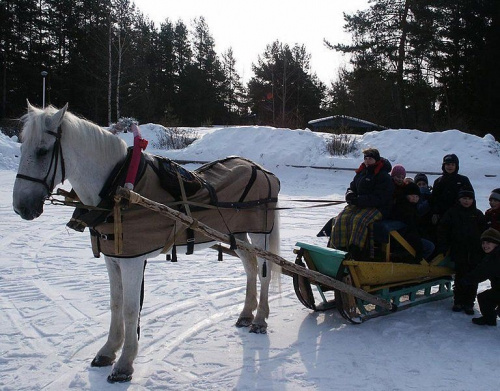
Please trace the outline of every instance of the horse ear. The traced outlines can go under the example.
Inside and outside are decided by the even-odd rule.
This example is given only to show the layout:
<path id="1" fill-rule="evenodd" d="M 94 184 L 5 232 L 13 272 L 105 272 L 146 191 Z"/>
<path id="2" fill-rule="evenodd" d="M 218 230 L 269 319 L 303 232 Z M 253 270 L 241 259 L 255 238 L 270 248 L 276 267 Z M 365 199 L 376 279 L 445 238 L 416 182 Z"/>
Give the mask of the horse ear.
<path id="1" fill-rule="evenodd" d="M 66 112 L 68 107 L 68 103 L 66 103 L 66 104 L 63 108 L 58 111 L 51 117 L 50 118 L 50 124 L 49 128 L 52 129 L 58 128 L 61 123 Z"/>
<path id="2" fill-rule="evenodd" d="M 27 109 L 28 113 L 30 113 L 34 111 L 35 111 L 35 107 L 31 105 L 28 99 L 26 100 L 27 104 Z"/>

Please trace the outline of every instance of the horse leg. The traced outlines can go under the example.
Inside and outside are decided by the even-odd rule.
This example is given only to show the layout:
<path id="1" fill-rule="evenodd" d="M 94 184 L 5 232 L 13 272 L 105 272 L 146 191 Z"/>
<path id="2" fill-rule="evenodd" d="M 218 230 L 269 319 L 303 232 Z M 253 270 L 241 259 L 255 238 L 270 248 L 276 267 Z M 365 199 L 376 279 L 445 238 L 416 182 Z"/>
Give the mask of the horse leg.
<path id="1" fill-rule="evenodd" d="M 140 309 L 141 293 L 141 289 L 144 273 L 144 265 L 145 259 L 121 259 L 120 262 L 123 290 L 123 309 L 124 331 L 124 342 L 122 352 L 111 373 L 108 377 L 108 382 L 123 382 L 130 381 L 134 370 L 133 363 L 138 351 L 138 322 Z"/>
<path id="2" fill-rule="evenodd" d="M 267 324 L 266 320 L 269 316 L 269 288 L 273 271 L 279 273 L 278 269 L 273 262 L 261 258 L 257 258 L 258 268 L 258 272 L 260 283 L 260 295 L 256 315 L 251 325 L 250 332 L 265 334 L 267 333 Z M 270 235 L 260 234 L 249 234 L 253 245 L 270 251 L 279 254 L 279 233 L 277 230 L 277 226 L 275 224 L 275 232 Z"/>
<path id="3" fill-rule="evenodd" d="M 260 285 L 260 295 L 256 315 L 253 321 L 249 331 L 253 333 L 262 334 L 267 334 L 267 324 L 266 320 L 269 315 L 269 305 L 268 300 L 269 288 L 271 277 L 270 262 L 257 258 L 259 275 Z M 265 273 L 265 277 L 263 274 L 263 269 L 267 269 Z M 264 266 L 262 265 L 267 264 Z"/>
<path id="4" fill-rule="evenodd" d="M 109 258 L 105 256 L 105 261 L 108 272 L 110 287 L 110 298 L 111 320 L 107 341 L 103 347 L 98 352 L 90 365 L 94 367 L 100 367 L 109 366 L 113 364 L 116 357 L 116 353 L 122 346 L 124 339 L 123 302 L 123 289 L 121 272 L 120 267 L 117 261 Z"/>
<path id="5" fill-rule="evenodd" d="M 253 312 L 257 307 L 257 264 L 256 257 L 244 250 L 235 250 L 243 264 L 246 274 L 247 279 L 246 286 L 246 294 L 244 307 L 236 323 L 236 327 L 246 327 L 251 326 L 254 318 Z M 240 240 L 248 242 L 247 234 L 234 235 Z"/>

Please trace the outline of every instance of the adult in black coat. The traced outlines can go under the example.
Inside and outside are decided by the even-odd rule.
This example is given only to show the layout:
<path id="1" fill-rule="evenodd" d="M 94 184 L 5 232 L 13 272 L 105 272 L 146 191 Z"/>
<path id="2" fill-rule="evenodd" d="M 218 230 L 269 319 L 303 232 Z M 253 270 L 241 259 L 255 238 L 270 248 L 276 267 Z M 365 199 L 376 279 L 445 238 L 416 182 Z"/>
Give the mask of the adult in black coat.
<path id="1" fill-rule="evenodd" d="M 392 204 L 393 184 L 389 174 L 391 167 L 390 163 L 385 159 L 381 158 L 379 151 L 373 147 L 363 151 L 364 159 L 346 192 L 345 199 L 348 205 L 336 216 L 329 244 L 332 247 L 350 252 L 355 259 L 360 259 L 364 257 L 367 249 L 368 227 L 373 222 L 389 216 Z"/>
<path id="2" fill-rule="evenodd" d="M 491 288 L 479 293 L 477 297 L 482 317 L 472 319 L 472 322 L 478 325 L 496 325 L 496 320 L 497 314 L 496 309 L 500 304 L 500 232 L 492 228 L 488 228 L 481 236 L 482 247 L 486 255 L 477 267 L 463 279 L 463 283 L 467 285 L 477 284 L 489 279 L 491 283 Z"/>
<path id="3" fill-rule="evenodd" d="M 438 240 L 437 247 L 437 253 L 446 253 L 449 249 L 451 258 L 455 265 L 455 278 L 454 301 L 453 311 L 460 311 L 465 310 L 466 314 L 474 315 L 473 306 L 477 290 L 477 284 L 466 286 L 460 284 L 460 280 L 462 279 L 478 265 L 483 256 L 480 239 L 481 235 L 486 228 L 486 221 L 482 212 L 477 208 L 473 190 L 461 190 L 458 194 L 458 202 L 446 212 L 440 221 L 437 231 Z"/>
<path id="4" fill-rule="evenodd" d="M 362 208 L 371 207 L 377 208 L 386 219 L 389 216 L 393 199 L 394 184 L 389 174 L 391 167 L 390 163 L 386 159 L 379 157 L 378 152 L 372 157 L 365 154 L 364 161 L 356 171 L 356 173 L 345 195 L 346 202 L 350 205 L 355 205 Z"/>
<path id="5" fill-rule="evenodd" d="M 470 180 L 466 176 L 458 174 L 459 168 L 459 160 L 456 154 L 449 154 L 444 156 L 442 166 L 442 170 L 443 174 L 434 181 L 431 199 L 432 213 L 432 224 L 437 225 L 440 219 L 448 209 L 455 205 L 458 199 L 458 192 L 463 188 L 473 189 Z"/>

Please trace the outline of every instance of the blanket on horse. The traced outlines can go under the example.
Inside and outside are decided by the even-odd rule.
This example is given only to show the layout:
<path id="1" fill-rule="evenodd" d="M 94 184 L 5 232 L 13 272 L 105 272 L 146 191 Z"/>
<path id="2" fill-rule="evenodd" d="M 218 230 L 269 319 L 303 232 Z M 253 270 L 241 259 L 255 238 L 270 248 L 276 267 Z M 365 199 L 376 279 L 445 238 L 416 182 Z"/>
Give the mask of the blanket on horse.
<path id="1" fill-rule="evenodd" d="M 230 157 L 209 163 L 191 172 L 167 158 L 143 154 L 140 165 L 134 191 L 151 200 L 170 206 L 191 216 L 214 229 L 227 234 L 244 233 L 270 233 L 274 224 L 274 211 L 270 209 L 276 206 L 280 184 L 277 177 L 252 161 L 239 157 Z M 115 246 L 113 210 L 107 212 L 85 211 L 77 210 L 67 226 L 79 230 L 86 225 L 90 227 L 94 256 L 102 254 L 118 257 L 133 257 L 161 249 L 165 252 L 174 245 L 188 245 L 188 250 L 195 243 L 201 243 L 213 241 L 200 233 L 188 229 L 183 225 L 139 205 L 124 205 L 121 210 L 122 251 L 117 253 Z M 130 157 L 130 153 L 125 162 L 117 167 L 100 194 L 104 204 L 111 205 L 117 186 L 123 186 Z"/>

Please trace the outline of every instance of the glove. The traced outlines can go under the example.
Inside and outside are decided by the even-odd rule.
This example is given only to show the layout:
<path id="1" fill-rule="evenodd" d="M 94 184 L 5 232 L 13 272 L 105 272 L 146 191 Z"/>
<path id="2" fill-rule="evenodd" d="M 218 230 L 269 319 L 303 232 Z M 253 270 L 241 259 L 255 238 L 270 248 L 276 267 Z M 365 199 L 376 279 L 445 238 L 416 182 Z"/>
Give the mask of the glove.
<path id="1" fill-rule="evenodd" d="M 439 220 L 439 216 L 440 218 L 439 214 L 433 214 L 431 220 L 433 225 L 437 225 L 437 224 Z"/>
<path id="2" fill-rule="evenodd" d="M 353 200 L 357 198 L 357 195 L 353 192 L 349 190 L 346 194 L 345 197 L 346 202 L 349 204 L 351 204 Z"/>

